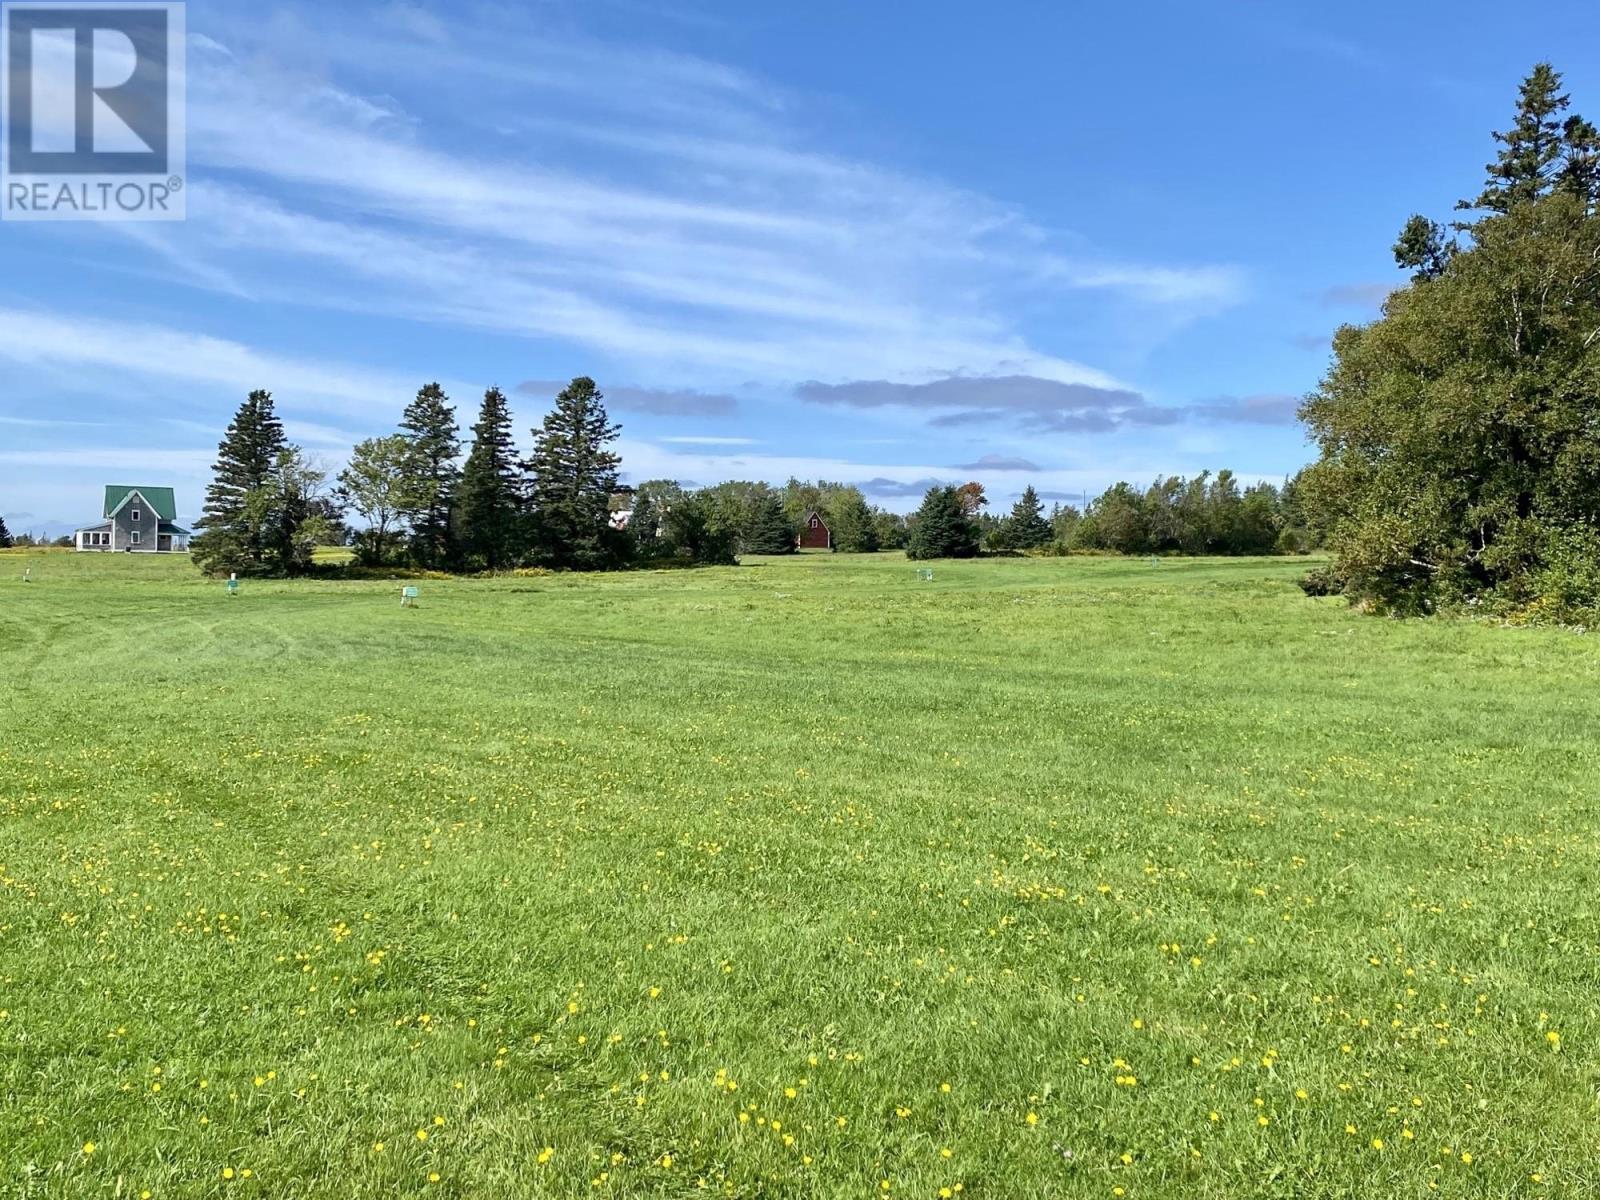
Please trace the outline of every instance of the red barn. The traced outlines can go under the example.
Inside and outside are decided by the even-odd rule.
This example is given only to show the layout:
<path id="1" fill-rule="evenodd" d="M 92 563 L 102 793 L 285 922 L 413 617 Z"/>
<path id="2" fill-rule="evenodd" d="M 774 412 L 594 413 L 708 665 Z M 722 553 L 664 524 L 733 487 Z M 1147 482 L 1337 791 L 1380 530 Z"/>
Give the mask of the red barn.
<path id="1" fill-rule="evenodd" d="M 832 549 L 831 531 L 818 511 L 812 510 L 805 519 L 797 542 L 799 549 Z"/>

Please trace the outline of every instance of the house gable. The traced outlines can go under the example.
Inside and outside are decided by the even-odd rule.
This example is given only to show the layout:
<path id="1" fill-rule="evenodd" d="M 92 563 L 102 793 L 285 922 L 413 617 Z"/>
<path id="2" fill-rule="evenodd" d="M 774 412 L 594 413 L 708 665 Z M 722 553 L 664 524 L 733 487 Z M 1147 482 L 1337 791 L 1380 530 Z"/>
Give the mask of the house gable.
<path id="1" fill-rule="evenodd" d="M 149 487 L 134 485 L 108 485 L 105 489 L 103 515 L 108 518 L 115 516 L 133 497 L 138 496 L 160 520 L 171 522 L 176 520 L 176 509 L 173 489 L 169 487 Z"/>

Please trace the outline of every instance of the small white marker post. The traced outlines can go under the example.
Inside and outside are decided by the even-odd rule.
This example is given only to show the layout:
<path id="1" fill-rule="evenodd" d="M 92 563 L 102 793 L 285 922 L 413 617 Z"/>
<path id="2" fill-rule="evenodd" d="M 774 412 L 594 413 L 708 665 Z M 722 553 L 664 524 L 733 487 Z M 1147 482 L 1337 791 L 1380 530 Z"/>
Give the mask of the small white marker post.
<path id="1" fill-rule="evenodd" d="M 420 594 L 418 586 L 405 586 L 402 588 L 401 601 L 401 608 L 413 606 Z"/>
<path id="2" fill-rule="evenodd" d="M 230 573 L 230 577 L 226 585 L 227 594 L 230 598 L 234 598 L 237 594 L 239 589 L 239 583 L 237 579 L 236 573 Z"/>
<path id="3" fill-rule="evenodd" d="M 934 579 L 934 571 L 930 568 L 923 568 L 918 571 L 918 579 L 925 582 L 932 582 Z"/>
<path id="4" fill-rule="evenodd" d="M 24 584 L 31 583 L 31 568 L 25 568 L 25 571 L 23 580 Z"/>

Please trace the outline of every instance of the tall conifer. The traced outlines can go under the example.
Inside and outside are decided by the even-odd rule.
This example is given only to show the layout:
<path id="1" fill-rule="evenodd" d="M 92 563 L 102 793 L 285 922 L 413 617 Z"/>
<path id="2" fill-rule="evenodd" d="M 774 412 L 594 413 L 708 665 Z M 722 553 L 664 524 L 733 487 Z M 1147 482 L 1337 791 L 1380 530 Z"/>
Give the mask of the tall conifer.
<path id="1" fill-rule="evenodd" d="M 281 457 L 288 445 L 281 422 L 276 415 L 271 393 L 256 389 L 239 408 L 220 443 L 212 481 L 207 490 L 198 534 L 191 546 L 194 561 L 204 570 L 237 572 L 263 569 L 277 539 L 262 514 L 267 510 L 258 498 L 274 483 Z"/>
<path id="2" fill-rule="evenodd" d="M 496 386 L 486 390 L 477 422 L 472 426 L 473 440 L 459 485 L 460 531 L 462 547 L 468 559 L 493 570 L 514 562 L 521 523 L 520 491 L 510 413 L 505 395 Z"/>
<path id="3" fill-rule="evenodd" d="M 530 475 L 530 500 L 539 543 L 536 551 L 540 559 L 552 566 L 594 570 L 610 564 L 620 553 L 621 539 L 614 536 L 609 524 L 608 502 L 617 485 L 620 457 L 607 448 L 621 430 L 609 421 L 601 394 L 591 378 L 579 376 L 555 397 L 554 407 L 534 434 L 534 452 L 525 465 Z"/>
<path id="4" fill-rule="evenodd" d="M 461 473 L 456 463 L 460 450 L 459 430 L 455 412 L 441 386 L 435 382 L 421 388 L 402 416 L 401 429 L 409 437 L 415 450 L 414 465 L 416 476 L 408 490 L 417 498 L 417 509 L 406 514 L 413 530 L 413 553 L 419 564 L 436 569 L 451 566 L 457 554 L 452 529 L 452 514 Z"/>

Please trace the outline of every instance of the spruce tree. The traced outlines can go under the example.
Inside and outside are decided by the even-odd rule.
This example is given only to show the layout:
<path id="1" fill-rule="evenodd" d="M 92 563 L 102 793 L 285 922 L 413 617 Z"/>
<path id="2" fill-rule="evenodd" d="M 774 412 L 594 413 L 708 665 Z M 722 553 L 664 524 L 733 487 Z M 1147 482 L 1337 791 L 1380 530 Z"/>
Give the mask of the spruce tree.
<path id="1" fill-rule="evenodd" d="M 1043 505 L 1035 489 L 1029 485 L 1016 503 L 1006 523 L 1005 538 L 1008 545 L 1020 549 L 1033 549 L 1048 544 L 1052 536 L 1051 524 L 1043 514 Z"/>
<path id="2" fill-rule="evenodd" d="M 412 529 L 413 555 L 420 565 L 441 570 L 455 564 L 456 551 L 451 522 L 461 470 L 455 465 L 460 452 L 459 430 L 454 410 L 441 386 L 435 382 L 421 388 L 402 416 L 401 429 L 413 443 L 415 476 L 407 490 L 416 497 L 416 508 L 406 514 Z"/>
<path id="3" fill-rule="evenodd" d="M 1485 167 L 1488 174 L 1484 189 L 1474 202 L 1462 201 L 1458 208 L 1479 209 L 1501 214 L 1549 194 L 1563 153 L 1563 114 L 1568 107 L 1570 98 L 1561 92 L 1561 75 L 1548 63 L 1538 63 L 1521 85 L 1516 115 L 1511 130 L 1492 134 L 1502 147 L 1495 162 Z"/>
<path id="4" fill-rule="evenodd" d="M 280 459 L 288 444 L 269 391 L 253 390 L 237 411 L 219 446 L 213 481 L 208 487 L 198 533 L 191 546 L 193 561 L 207 572 L 253 572 L 263 570 L 274 547 L 282 541 L 271 527 L 271 508 L 260 499 L 274 483 Z"/>
<path id="5" fill-rule="evenodd" d="M 834 538 L 834 546 L 838 551 L 850 553 L 871 553 L 879 548 L 878 534 L 873 514 L 860 491 L 850 487 L 837 497 L 829 511 L 830 525 Z"/>
<path id="6" fill-rule="evenodd" d="M 534 451 L 525 465 L 530 475 L 530 500 L 538 532 L 537 556 L 548 565 L 578 569 L 598 569 L 616 563 L 621 540 L 612 536 L 607 506 L 617 483 L 620 457 L 606 448 L 620 434 L 620 426 L 611 424 L 593 379 L 578 376 L 556 396 L 554 409 L 545 417 L 541 428 L 534 431 Z"/>
<path id="7" fill-rule="evenodd" d="M 766 491 L 754 497 L 741 541 L 742 552 L 749 554 L 774 555 L 792 554 L 797 551 L 795 529 L 780 494 Z"/>
<path id="8" fill-rule="evenodd" d="M 974 557 L 978 553 L 979 539 L 977 524 L 968 514 L 961 491 L 957 488 L 936 486 L 928 491 L 920 508 L 914 516 L 906 550 L 907 557 L 913 560 Z"/>
<path id="9" fill-rule="evenodd" d="M 0 549 L 7 549 L 12 548 L 14 541 L 4 521 L 3 516 L 0 516 Z"/>
<path id="10" fill-rule="evenodd" d="M 1397 266 L 1412 271 L 1414 281 L 1436 278 L 1443 273 L 1455 248 L 1446 241 L 1443 227 L 1419 213 L 1409 219 L 1392 249 Z"/>
<path id="11" fill-rule="evenodd" d="M 459 484 L 460 538 L 465 555 L 472 561 L 495 571 L 516 561 L 521 523 L 521 497 L 510 412 L 505 395 L 496 386 L 486 390 L 477 422 L 472 426 L 473 441 Z"/>
<path id="12" fill-rule="evenodd" d="M 1559 190 L 1575 196 L 1591 211 L 1600 205 L 1600 129 L 1582 117 L 1574 115 L 1568 118 L 1563 128 L 1562 164 L 1558 176 L 1557 186 Z"/>

